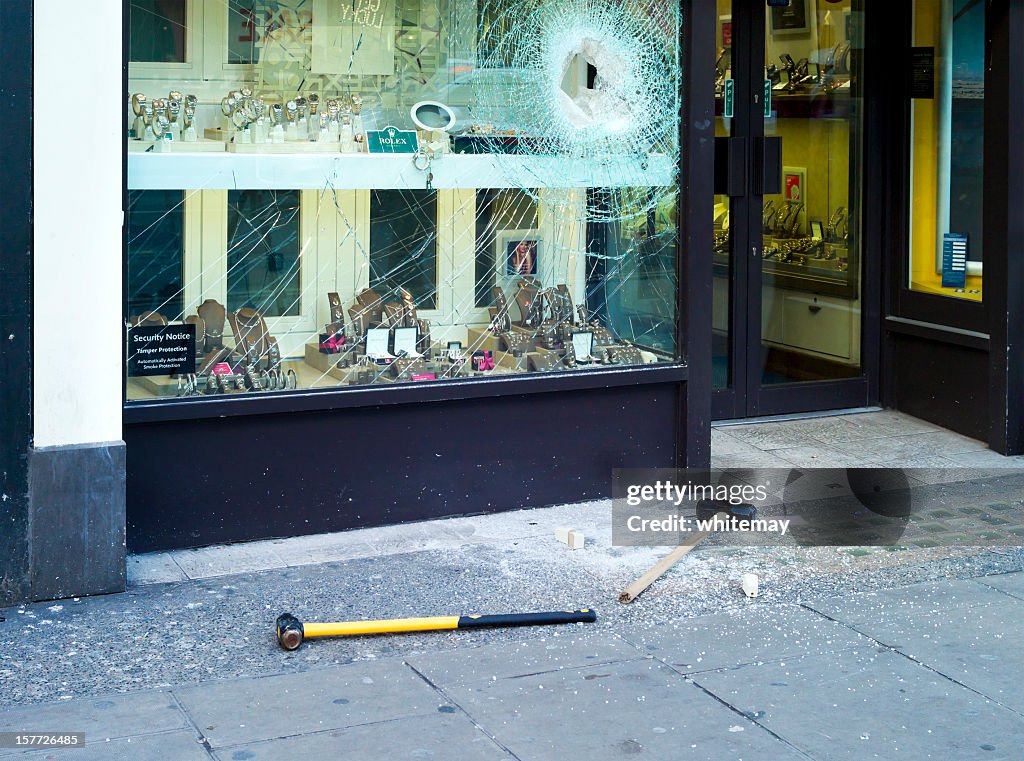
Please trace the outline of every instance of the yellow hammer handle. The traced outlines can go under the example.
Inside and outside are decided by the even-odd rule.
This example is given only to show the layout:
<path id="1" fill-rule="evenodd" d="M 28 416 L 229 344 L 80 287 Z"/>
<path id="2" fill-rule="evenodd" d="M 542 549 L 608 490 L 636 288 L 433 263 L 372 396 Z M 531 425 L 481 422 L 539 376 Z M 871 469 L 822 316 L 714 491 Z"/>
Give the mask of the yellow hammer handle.
<path id="1" fill-rule="evenodd" d="M 325 623 L 304 623 L 303 628 L 305 638 L 329 636 L 362 635 L 368 634 L 458 629 L 459 616 L 434 617 Z"/>

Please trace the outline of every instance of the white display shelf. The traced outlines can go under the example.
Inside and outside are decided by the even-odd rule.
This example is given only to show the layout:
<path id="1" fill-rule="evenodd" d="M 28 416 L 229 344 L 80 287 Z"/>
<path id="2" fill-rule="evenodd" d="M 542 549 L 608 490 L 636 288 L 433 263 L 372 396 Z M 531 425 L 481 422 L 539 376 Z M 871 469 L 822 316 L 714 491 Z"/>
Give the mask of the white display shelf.
<path id="1" fill-rule="evenodd" d="M 412 155 L 326 154 L 240 154 L 223 152 L 203 153 L 129 153 L 128 158 L 128 187 L 132 190 L 158 189 L 203 190 L 230 189 L 320 190 L 327 189 L 424 189 L 427 183 L 427 172 L 417 169 Z M 678 170 L 670 156 L 659 154 L 630 157 L 617 157 L 607 162 L 571 160 L 556 156 L 530 156 L 450 154 L 436 158 L 431 165 L 434 189 L 496 188 L 668 187 L 674 184 Z"/>

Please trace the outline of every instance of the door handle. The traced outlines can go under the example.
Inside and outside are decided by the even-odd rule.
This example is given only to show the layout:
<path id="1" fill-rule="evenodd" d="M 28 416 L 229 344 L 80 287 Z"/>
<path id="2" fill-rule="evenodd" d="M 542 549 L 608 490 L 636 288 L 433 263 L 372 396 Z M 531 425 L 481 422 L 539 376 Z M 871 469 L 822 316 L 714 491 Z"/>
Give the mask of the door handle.
<path id="1" fill-rule="evenodd" d="M 755 137 L 753 148 L 754 179 L 753 186 L 753 194 L 762 196 L 782 193 L 782 176 L 783 172 L 782 145 L 782 137 Z"/>
<path id="2" fill-rule="evenodd" d="M 734 197 L 745 195 L 748 172 L 747 165 L 747 142 L 745 138 L 735 137 L 715 137 L 715 160 L 714 193 L 718 195 L 724 195 Z"/>

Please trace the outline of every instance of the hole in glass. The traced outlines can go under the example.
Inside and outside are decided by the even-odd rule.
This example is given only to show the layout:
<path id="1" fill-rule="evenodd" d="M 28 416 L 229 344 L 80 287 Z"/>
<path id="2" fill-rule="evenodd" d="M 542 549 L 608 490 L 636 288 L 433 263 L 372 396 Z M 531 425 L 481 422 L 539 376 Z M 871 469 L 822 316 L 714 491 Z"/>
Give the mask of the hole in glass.
<path id="1" fill-rule="evenodd" d="M 625 62 L 606 45 L 598 40 L 583 38 L 575 45 L 569 54 L 563 67 L 560 90 L 557 94 L 562 112 L 572 125 L 581 129 L 597 128 L 617 132 L 623 131 L 629 126 L 631 111 L 627 102 L 618 93 L 622 90 L 625 77 L 623 73 L 628 70 Z"/>

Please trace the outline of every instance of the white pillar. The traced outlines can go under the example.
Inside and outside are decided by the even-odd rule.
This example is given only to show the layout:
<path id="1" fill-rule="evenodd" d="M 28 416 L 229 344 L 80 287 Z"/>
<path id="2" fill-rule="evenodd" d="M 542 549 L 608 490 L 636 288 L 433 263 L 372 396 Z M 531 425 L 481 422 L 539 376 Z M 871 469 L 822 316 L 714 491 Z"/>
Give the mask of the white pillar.
<path id="1" fill-rule="evenodd" d="M 122 437 L 122 329 L 123 311 L 122 270 L 122 165 L 123 159 L 122 2 L 69 2 L 65 0 L 35 0 L 34 26 L 34 444 L 35 448 L 119 441 Z"/>

